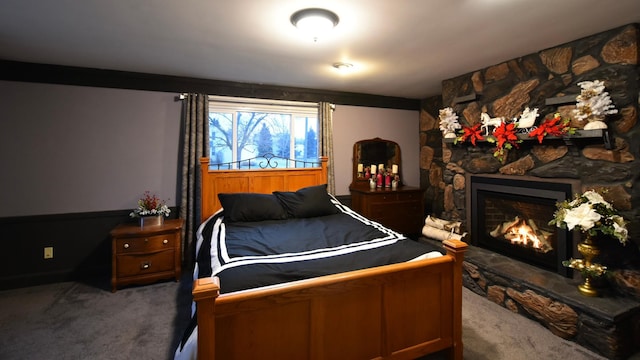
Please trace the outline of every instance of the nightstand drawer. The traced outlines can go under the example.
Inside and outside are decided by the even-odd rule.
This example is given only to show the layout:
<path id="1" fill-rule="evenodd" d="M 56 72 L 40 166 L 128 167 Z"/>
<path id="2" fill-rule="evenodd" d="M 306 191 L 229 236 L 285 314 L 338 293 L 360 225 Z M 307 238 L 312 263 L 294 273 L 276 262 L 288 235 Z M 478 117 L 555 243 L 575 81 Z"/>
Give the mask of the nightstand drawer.
<path id="1" fill-rule="evenodd" d="M 116 250 L 117 254 L 121 254 L 154 251 L 165 249 L 170 249 L 174 248 L 175 241 L 176 241 L 174 233 L 173 233 L 150 236 L 135 238 L 136 237 L 126 238 L 121 238 L 116 240 Z"/>
<path id="2" fill-rule="evenodd" d="M 116 260 L 117 270 L 117 276 L 122 277 L 149 274 L 166 271 L 174 271 L 174 257 L 175 253 L 172 249 L 151 254 L 128 254 L 118 255 Z"/>

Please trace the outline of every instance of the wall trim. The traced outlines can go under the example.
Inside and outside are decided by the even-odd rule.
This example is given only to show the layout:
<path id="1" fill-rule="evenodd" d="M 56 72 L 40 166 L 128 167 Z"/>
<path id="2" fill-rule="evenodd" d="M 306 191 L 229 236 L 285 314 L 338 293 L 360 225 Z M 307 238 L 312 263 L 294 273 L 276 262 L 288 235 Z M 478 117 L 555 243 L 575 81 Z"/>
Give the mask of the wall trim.
<path id="1" fill-rule="evenodd" d="M 110 232 L 117 224 L 135 221 L 129 217 L 130 209 L 122 210 L 9 217 L 0 217 L 0 238 L 2 242 L 3 250 L 0 254 L 0 290 L 73 280 L 89 282 L 108 290 L 111 270 L 111 243 Z M 54 258 L 44 260 L 43 255 L 43 247 L 54 246 Z M 171 207 L 172 214 L 178 214 L 178 207 Z"/>

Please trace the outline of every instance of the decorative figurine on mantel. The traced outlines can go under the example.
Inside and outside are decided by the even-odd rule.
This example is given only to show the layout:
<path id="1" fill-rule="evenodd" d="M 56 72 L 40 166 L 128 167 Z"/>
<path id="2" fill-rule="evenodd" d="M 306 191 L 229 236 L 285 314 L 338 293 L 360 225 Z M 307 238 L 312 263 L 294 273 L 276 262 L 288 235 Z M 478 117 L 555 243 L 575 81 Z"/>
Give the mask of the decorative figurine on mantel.
<path id="1" fill-rule="evenodd" d="M 534 125 L 535 122 L 537 117 L 539 116 L 538 112 L 538 108 L 534 108 L 532 111 L 529 107 L 526 107 L 524 111 L 522 113 L 517 123 L 517 128 L 523 129 L 530 128 Z"/>
<path id="2" fill-rule="evenodd" d="M 505 121 L 505 117 L 499 117 L 491 118 L 486 112 L 482 112 L 481 115 L 481 120 L 482 126 L 481 124 L 480 129 L 484 129 L 484 136 L 489 136 L 489 127 L 493 127 L 494 129 L 498 127 Z"/>
<path id="3" fill-rule="evenodd" d="M 440 126 L 444 138 L 457 138 L 456 131 L 462 127 L 458 121 L 458 116 L 452 111 L 454 110 L 450 107 L 439 110 Z"/>
<path id="4" fill-rule="evenodd" d="M 612 103 L 608 92 L 604 91 L 605 87 L 603 81 L 595 80 L 593 81 L 584 81 L 577 84 L 582 88 L 580 95 L 576 97 L 577 102 L 574 114 L 577 120 L 582 121 L 588 121 L 583 130 L 607 129 L 608 125 L 604 122 L 606 115 L 619 113 Z"/>

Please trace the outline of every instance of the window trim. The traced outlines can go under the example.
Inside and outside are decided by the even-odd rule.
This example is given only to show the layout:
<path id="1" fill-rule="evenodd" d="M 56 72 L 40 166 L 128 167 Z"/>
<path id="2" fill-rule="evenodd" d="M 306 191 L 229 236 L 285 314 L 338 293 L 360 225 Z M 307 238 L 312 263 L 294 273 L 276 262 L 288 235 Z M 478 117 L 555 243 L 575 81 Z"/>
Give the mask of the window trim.
<path id="1" fill-rule="evenodd" d="M 235 148 L 237 141 L 237 135 L 235 130 L 236 112 L 258 112 L 279 114 L 291 114 L 291 126 L 293 126 L 294 119 L 299 116 L 310 117 L 315 117 L 317 122 L 317 129 L 316 129 L 318 145 L 317 151 L 319 162 L 321 150 L 320 134 L 322 125 L 319 116 L 320 103 L 316 102 L 309 102 L 278 100 L 253 98 L 233 97 L 210 95 L 208 96 L 209 108 L 209 113 L 214 112 L 226 112 L 233 113 L 233 142 Z M 273 154 L 261 154 L 288 160 L 287 164 L 293 163 L 295 168 L 297 163 L 304 163 L 303 167 L 307 167 L 306 163 L 317 163 L 317 161 L 297 160 L 294 155 L 295 149 L 295 140 L 292 132 L 290 139 L 290 146 L 291 152 L 288 158 L 277 156 Z M 237 151 L 232 148 L 232 164 L 233 168 L 240 168 L 240 164 L 248 159 L 236 159 Z M 218 164 L 210 162 L 210 166 L 215 166 L 226 165 L 226 163 Z"/>

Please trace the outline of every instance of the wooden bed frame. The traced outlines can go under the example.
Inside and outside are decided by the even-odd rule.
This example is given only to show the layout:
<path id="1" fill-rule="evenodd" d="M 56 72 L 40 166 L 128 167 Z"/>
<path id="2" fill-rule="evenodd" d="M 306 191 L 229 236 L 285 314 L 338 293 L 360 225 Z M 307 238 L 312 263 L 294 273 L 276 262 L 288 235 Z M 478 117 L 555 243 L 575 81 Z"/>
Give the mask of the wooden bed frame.
<path id="1" fill-rule="evenodd" d="M 194 280 L 193 295 L 197 305 L 198 339 L 198 359 L 412 359 L 444 350 L 449 359 L 462 359 L 462 264 L 467 245 L 459 240 L 444 241 L 447 254 L 437 258 L 378 267 L 326 276 L 258 289 L 220 295 L 217 277 Z M 208 170 L 209 159 L 204 157 L 201 161 L 202 183 L 202 219 L 206 219 L 220 207 L 217 196 L 221 192 L 250 192 L 295 191 L 302 187 L 326 183 L 327 175 L 327 158 L 322 158 L 321 167 L 298 169 L 238 170 Z"/>

